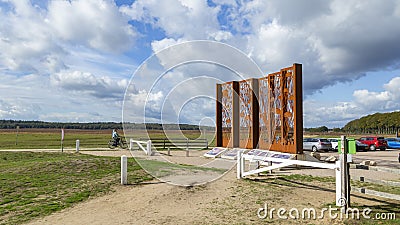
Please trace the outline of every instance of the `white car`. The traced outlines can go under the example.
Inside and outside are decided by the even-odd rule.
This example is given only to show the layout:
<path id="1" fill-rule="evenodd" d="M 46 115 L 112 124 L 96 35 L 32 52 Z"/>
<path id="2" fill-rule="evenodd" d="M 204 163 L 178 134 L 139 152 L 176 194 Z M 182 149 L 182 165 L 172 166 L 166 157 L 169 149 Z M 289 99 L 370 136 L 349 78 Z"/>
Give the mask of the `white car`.
<path id="1" fill-rule="evenodd" d="M 332 148 L 333 150 L 337 151 L 338 149 L 338 139 L 334 138 L 329 138 L 327 139 L 331 142 Z"/>
<path id="2" fill-rule="evenodd" d="M 306 150 L 310 150 L 314 152 L 319 151 L 328 151 L 332 149 L 332 147 L 331 142 L 324 138 L 304 138 L 303 141 L 303 149 Z"/>

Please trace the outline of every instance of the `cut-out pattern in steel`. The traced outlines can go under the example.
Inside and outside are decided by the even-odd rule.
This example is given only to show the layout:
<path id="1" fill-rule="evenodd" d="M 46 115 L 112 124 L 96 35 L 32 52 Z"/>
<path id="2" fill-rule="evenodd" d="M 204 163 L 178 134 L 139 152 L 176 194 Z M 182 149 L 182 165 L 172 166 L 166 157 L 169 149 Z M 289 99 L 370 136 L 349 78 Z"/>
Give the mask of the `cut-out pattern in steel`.
<path id="1" fill-rule="evenodd" d="M 254 83 L 257 80 L 251 79 L 245 80 L 239 82 L 239 127 L 240 127 L 239 134 L 240 139 L 239 142 L 239 147 L 244 148 L 251 148 L 256 147 L 256 142 L 255 144 L 253 140 L 254 132 L 253 127 L 255 122 L 253 116 L 255 112 L 254 111 L 253 103 L 255 100 L 255 94 L 253 88 Z M 257 116 L 259 115 L 254 115 Z"/>
<path id="2" fill-rule="evenodd" d="M 233 105 L 232 106 L 233 103 L 232 98 L 233 100 L 232 89 L 232 83 L 226 83 L 222 85 L 222 127 L 227 128 L 228 128 L 232 127 L 232 123 L 233 113 L 232 109 Z"/>
<path id="3" fill-rule="evenodd" d="M 241 81 L 240 84 L 240 127 L 244 127 L 246 128 L 251 126 L 252 119 L 251 116 L 251 97 L 252 91 L 250 87 L 250 84 L 246 81 Z"/>
<path id="4" fill-rule="evenodd" d="M 233 90 L 233 84 L 234 83 L 230 82 L 221 85 L 222 95 L 221 99 L 222 109 L 222 125 L 221 129 L 222 133 L 222 145 L 228 147 L 228 146 L 232 146 L 233 136 Z"/>
<path id="5" fill-rule="evenodd" d="M 270 107 L 270 93 L 269 95 L 270 89 L 268 79 L 268 77 L 264 77 L 259 79 L 259 94 L 258 98 L 259 102 L 259 134 L 260 136 L 259 141 L 259 145 L 263 146 L 267 146 L 270 144 L 271 134 L 271 127 L 270 112 L 271 114 Z"/>
<path id="6" fill-rule="evenodd" d="M 256 83 L 257 91 L 247 80 L 239 81 L 240 107 L 229 107 L 228 102 L 232 103 L 227 94 L 225 94 L 227 99 L 222 98 L 222 108 L 228 108 L 231 110 L 230 115 L 235 115 L 239 114 L 239 117 L 232 116 L 227 119 L 222 119 L 226 121 L 223 126 L 217 128 L 217 138 L 220 137 L 221 131 L 223 135 L 228 124 L 232 126 L 231 132 L 240 134 L 238 136 L 230 135 L 230 137 L 236 137 L 234 143 L 240 143 L 240 147 L 245 148 L 254 148 L 258 143 L 258 148 L 295 154 L 302 154 L 302 135 L 303 131 L 302 108 L 302 68 L 301 64 L 294 64 L 290 67 L 281 69 L 279 72 L 269 74 L 265 77 L 258 79 L 253 85 Z M 224 97 L 224 85 L 229 84 L 229 82 L 219 86 L 222 90 Z M 228 113 L 222 114 L 222 117 L 227 117 Z M 217 115 L 217 121 L 221 116 Z M 217 112 L 222 111 L 217 108 Z M 216 143 L 222 143 L 220 140 Z M 222 145 L 223 148 L 228 145 Z M 258 100 L 254 96 L 258 96 Z"/>

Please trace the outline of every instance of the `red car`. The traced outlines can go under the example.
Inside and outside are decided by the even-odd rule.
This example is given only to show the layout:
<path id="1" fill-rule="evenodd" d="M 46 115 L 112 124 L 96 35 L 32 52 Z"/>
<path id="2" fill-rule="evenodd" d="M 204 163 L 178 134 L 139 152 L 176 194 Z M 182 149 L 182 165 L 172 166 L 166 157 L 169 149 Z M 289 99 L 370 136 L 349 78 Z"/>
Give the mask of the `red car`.
<path id="1" fill-rule="evenodd" d="M 370 150 L 374 151 L 374 150 L 378 149 L 382 150 L 386 150 L 387 146 L 387 143 L 384 137 L 370 136 L 368 137 L 362 137 L 357 141 L 361 141 L 360 142 L 368 145 Z"/>

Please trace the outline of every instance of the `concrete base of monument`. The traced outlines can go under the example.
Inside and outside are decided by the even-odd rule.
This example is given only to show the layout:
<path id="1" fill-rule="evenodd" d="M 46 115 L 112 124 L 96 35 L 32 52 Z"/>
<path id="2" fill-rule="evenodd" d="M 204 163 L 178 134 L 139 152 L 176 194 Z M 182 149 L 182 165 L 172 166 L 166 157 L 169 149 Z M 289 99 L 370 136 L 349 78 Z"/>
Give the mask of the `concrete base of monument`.
<path id="1" fill-rule="evenodd" d="M 314 156 L 309 152 L 303 152 L 303 154 L 295 154 L 295 158 L 298 160 L 308 161 L 315 162 L 320 162 L 320 160 Z"/>

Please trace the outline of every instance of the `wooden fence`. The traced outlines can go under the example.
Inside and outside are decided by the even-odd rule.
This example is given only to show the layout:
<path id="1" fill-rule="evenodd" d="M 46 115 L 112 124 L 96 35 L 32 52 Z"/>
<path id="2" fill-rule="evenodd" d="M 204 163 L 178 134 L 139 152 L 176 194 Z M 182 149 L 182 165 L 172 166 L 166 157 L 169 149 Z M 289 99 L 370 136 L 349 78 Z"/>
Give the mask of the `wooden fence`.
<path id="1" fill-rule="evenodd" d="M 207 139 L 193 139 L 195 140 L 184 138 L 176 138 L 172 139 L 164 138 L 154 138 L 156 139 L 151 139 L 152 143 L 152 146 L 156 148 L 157 150 L 170 148 L 171 149 L 207 149 L 209 148 L 208 141 Z M 141 138 L 140 140 L 145 140 Z"/>

